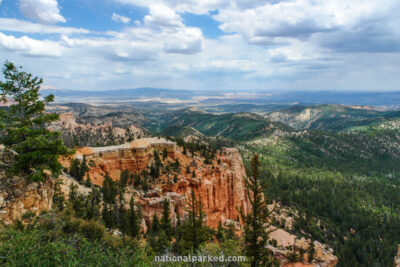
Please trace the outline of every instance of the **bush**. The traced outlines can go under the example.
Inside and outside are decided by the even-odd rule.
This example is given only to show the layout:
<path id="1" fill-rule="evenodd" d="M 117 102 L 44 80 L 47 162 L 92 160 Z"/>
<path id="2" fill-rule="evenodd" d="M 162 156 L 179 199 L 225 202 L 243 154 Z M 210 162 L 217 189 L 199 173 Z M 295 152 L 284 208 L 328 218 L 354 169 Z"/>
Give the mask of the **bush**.
<path id="1" fill-rule="evenodd" d="M 67 234 L 73 234 L 78 232 L 79 231 L 80 221 L 74 218 L 66 218 L 66 220 L 64 226 L 62 227 L 62 231 Z"/>
<path id="2" fill-rule="evenodd" d="M 22 218 L 23 220 L 28 219 L 28 220 L 34 218 L 36 215 L 37 214 L 33 211 L 30 210 L 26 212 L 22 215 L 21 219 Z"/>
<path id="3" fill-rule="evenodd" d="M 106 229 L 105 228 L 105 227 L 97 222 L 93 221 L 84 221 L 80 226 L 80 233 L 90 240 L 100 240 L 104 237 Z"/>

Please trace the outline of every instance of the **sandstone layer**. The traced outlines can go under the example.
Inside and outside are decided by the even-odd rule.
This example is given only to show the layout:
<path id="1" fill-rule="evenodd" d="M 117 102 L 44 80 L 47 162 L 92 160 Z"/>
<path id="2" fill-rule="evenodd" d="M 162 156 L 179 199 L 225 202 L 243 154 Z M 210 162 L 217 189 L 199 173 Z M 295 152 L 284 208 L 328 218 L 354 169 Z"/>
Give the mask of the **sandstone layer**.
<path id="1" fill-rule="evenodd" d="M 3 145 L 0 145 L 0 223 L 9 224 L 21 219 L 22 215 L 28 212 L 34 212 L 36 215 L 43 211 L 51 209 L 53 201 L 54 189 L 54 182 L 49 176 L 45 182 L 31 183 L 26 181 L 23 177 L 8 175 L 6 173 L 7 166 L 12 163 L 13 163 L 15 152 L 8 150 L 7 151 Z"/>
<path id="2" fill-rule="evenodd" d="M 37 215 L 41 212 L 51 209 L 53 201 L 54 187 L 54 181 L 49 178 L 44 182 L 36 183 L 37 182 L 29 183 L 23 178 L 15 176 L 9 178 L 6 176 L 4 171 L 0 171 L 0 178 L 1 182 L 0 187 L 0 220 L 2 223 L 9 224 L 21 219 L 22 215 L 28 212 L 32 212 Z"/>
<path id="3" fill-rule="evenodd" d="M 85 159 L 90 169 L 88 173 L 93 184 L 102 185 L 106 171 L 113 180 L 119 180 L 120 173 L 126 169 L 133 173 L 139 173 L 147 168 L 154 160 L 153 156 L 154 152 L 161 154 L 167 152 L 167 158 L 163 160 L 164 167 L 177 161 L 180 165 L 176 182 L 172 182 L 173 178 L 172 174 L 167 172 L 161 174 L 156 183 L 151 184 L 151 189 L 147 192 L 136 190 L 131 187 L 126 194 L 127 201 L 132 195 L 136 197 L 136 202 L 141 205 L 144 218 L 147 226 L 149 226 L 154 213 L 161 215 L 162 209 L 162 202 L 167 198 L 170 202 L 172 219 L 176 220 L 177 216 L 184 218 L 186 211 L 187 205 L 193 190 L 197 198 L 202 200 L 207 217 L 207 225 L 216 229 L 220 221 L 224 224 L 227 219 L 234 223 L 241 223 L 238 209 L 242 209 L 244 213 L 248 213 L 249 205 L 244 182 L 245 172 L 242 160 L 236 148 L 226 148 L 219 152 L 210 164 L 205 164 L 203 159 L 197 153 L 184 155 L 182 151 L 175 143 L 161 138 L 145 138 L 118 146 L 100 147 L 86 147 L 76 149 L 76 153 L 73 157 L 81 160 Z M 67 169 L 69 166 L 69 159 L 61 161 Z M 185 169 L 190 168 L 190 173 Z"/>

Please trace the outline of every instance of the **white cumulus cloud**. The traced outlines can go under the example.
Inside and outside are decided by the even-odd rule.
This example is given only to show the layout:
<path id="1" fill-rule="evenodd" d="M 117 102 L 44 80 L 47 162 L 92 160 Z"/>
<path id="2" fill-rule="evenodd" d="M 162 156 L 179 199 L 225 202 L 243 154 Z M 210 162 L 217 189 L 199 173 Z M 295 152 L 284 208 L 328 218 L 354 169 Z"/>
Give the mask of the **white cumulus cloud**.
<path id="1" fill-rule="evenodd" d="M 160 5 L 158 4 L 156 5 L 152 5 L 150 6 L 149 15 L 146 15 L 144 19 L 145 24 L 150 25 L 165 27 L 182 27 L 183 25 L 181 17 L 172 9 L 164 5 Z"/>
<path id="2" fill-rule="evenodd" d="M 121 23 L 127 24 L 128 23 L 132 20 L 131 19 L 125 16 L 119 15 L 115 13 L 113 13 L 111 19 L 116 22 Z"/>
<path id="3" fill-rule="evenodd" d="M 61 15 L 57 0 L 20 0 L 20 10 L 26 18 L 38 21 L 38 22 L 48 24 L 52 24 L 60 22 L 66 22 L 66 19 Z"/>
<path id="4" fill-rule="evenodd" d="M 51 34 L 62 34 L 66 35 L 73 34 L 88 34 L 89 30 L 81 28 L 64 27 L 37 23 L 33 23 L 28 21 L 9 18 L 0 18 L 0 30 L 27 33 Z"/>
<path id="5" fill-rule="evenodd" d="M 61 56 L 63 48 L 61 45 L 56 42 L 44 40 L 44 41 L 37 40 L 24 36 L 17 38 L 13 36 L 9 36 L 4 34 L 0 32 L 0 47 L 6 50 L 23 54 L 28 56 L 51 57 L 57 57 Z"/>

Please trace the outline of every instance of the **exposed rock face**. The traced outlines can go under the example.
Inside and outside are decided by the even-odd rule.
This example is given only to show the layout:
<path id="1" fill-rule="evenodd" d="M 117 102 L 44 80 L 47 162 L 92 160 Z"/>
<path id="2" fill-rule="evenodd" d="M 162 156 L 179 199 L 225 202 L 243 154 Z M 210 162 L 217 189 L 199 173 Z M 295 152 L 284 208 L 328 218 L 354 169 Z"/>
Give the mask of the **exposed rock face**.
<path id="1" fill-rule="evenodd" d="M 51 209 L 54 190 L 54 181 L 49 178 L 43 183 L 27 183 L 24 178 L 18 177 L 7 178 L 3 169 L 0 173 L 0 221 L 7 224 L 12 223 L 21 218 L 24 213 L 31 211 L 38 214 L 42 211 Z"/>
<path id="2" fill-rule="evenodd" d="M 166 150 L 168 158 L 163 161 L 165 166 L 179 160 L 180 166 L 176 183 L 172 182 L 171 174 L 163 173 L 157 183 L 151 185 L 151 189 L 147 193 L 129 188 L 125 196 L 128 204 L 131 195 L 136 196 L 135 202 L 142 206 L 142 213 L 147 226 L 151 225 L 153 214 L 162 215 L 162 203 L 165 198 L 170 201 L 171 213 L 174 222 L 178 216 L 183 219 L 185 215 L 188 202 L 193 190 L 197 198 L 200 198 L 204 206 L 207 217 L 207 225 L 216 228 L 221 220 L 222 224 L 227 220 L 240 222 L 239 210 L 243 209 L 244 214 L 248 213 L 249 205 L 244 182 L 245 172 L 242 160 L 237 149 L 231 148 L 223 149 L 216 157 L 211 164 L 205 164 L 203 159 L 197 155 L 184 155 L 175 143 L 161 138 L 145 138 L 118 146 L 98 148 L 90 147 L 78 148 L 74 157 L 81 160 L 84 155 L 90 167 L 89 173 L 92 183 L 102 185 L 104 179 L 103 175 L 106 171 L 114 181 L 119 179 L 121 171 L 127 169 L 131 172 L 141 173 L 153 160 L 154 151 L 161 153 Z M 62 162 L 65 167 L 69 167 L 69 159 Z M 186 172 L 186 166 L 190 166 L 190 172 Z M 196 177 L 191 177 L 194 170 Z"/>
<path id="3" fill-rule="evenodd" d="M 89 165 L 90 169 L 88 173 L 90 176 L 93 183 L 101 186 L 104 179 L 103 175 L 107 172 L 113 180 L 119 180 L 120 174 L 123 170 L 127 170 L 139 173 L 147 167 L 152 157 L 154 150 L 161 152 L 166 150 L 170 159 L 175 159 L 176 144 L 161 138 L 144 138 L 117 146 L 97 147 L 85 147 L 76 149 L 76 154 L 72 157 L 82 160 L 84 156 Z M 62 161 L 63 165 L 68 168 L 70 163 L 69 159 Z"/>
<path id="4" fill-rule="evenodd" d="M 146 131 L 141 127 L 134 124 L 124 127 L 115 127 L 111 121 L 104 121 L 106 122 L 99 121 L 95 124 L 91 123 L 78 123 L 73 113 L 62 113 L 60 116 L 60 120 L 53 122 L 49 129 L 49 130 L 61 132 L 63 140 L 66 144 L 71 146 L 76 145 L 91 145 L 102 144 L 111 145 L 115 143 L 125 142 L 129 139 L 134 139 L 146 135 Z"/>
<path id="5" fill-rule="evenodd" d="M 317 241 L 313 241 L 309 239 L 301 238 L 300 239 L 296 236 L 287 232 L 293 230 L 293 223 L 299 217 L 299 213 L 295 208 L 282 206 L 281 203 L 274 202 L 268 206 L 270 213 L 269 220 L 279 222 L 281 229 L 271 225 L 269 229 L 271 231 L 269 235 L 270 242 L 267 247 L 281 264 L 281 266 L 290 267 L 301 267 L 305 266 L 326 267 L 334 267 L 338 263 L 338 259 L 334 254 L 332 249 Z M 290 262 L 289 257 L 288 257 L 291 253 L 295 252 L 298 257 L 301 253 L 301 249 L 305 252 L 303 259 L 304 262 Z M 307 251 L 311 244 L 313 244 L 315 252 L 312 259 L 308 254 Z"/>
<path id="6" fill-rule="evenodd" d="M 328 267 L 332 267 L 336 266 L 338 262 L 338 258 L 333 254 L 333 250 L 329 248 L 325 245 L 317 241 L 312 241 L 304 238 L 298 239 L 296 236 L 289 233 L 284 230 L 279 228 L 275 228 L 269 235 L 270 240 L 276 240 L 277 245 L 275 247 L 268 244 L 267 248 L 273 253 L 274 257 L 278 259 L 283 266 L 299 266 L 297 267 L 305 266 Z M 294 250 L 299 254 L 301 249 L 306 252 L 310 246 L 313 242 L 315 250 L 314 258 L 310 259 L 308 254 L 305 252 L 305 258 L 309 263 L 292 263 L 287 259 L 287 255 Z"/>
<path id="7" fill-rule="evenodd" d="M 400 245 L 398 245 L 398 251 L 396 256 L 394 260 L 394 266 L 396 267 L 400 267 Z"/>
<path id="8" fill-rule="evenodd" d="M 23 214 L 29 211 L 39 214 L 42 211 L 51 209 L 54 192 L 54 181 L 48 177 L 48 178 L 45 182 L 35 183 L 37 182 L 31 183 L 27 182 L 24 178 L 16 176 L 10 176 L 6 175 L 6 167 L 13 162 L 15 153 L 10 150 L 6 150 L 4 146 L 0 144 L 0 222 L 8 224 L 12 223 L 21 218 Z"/>
<path id="9" fill-rule="evenodd" d="M 206 166 L 199 162 L 196 171 L 196 178 L 191 177 L 191 175 L 184 175 L 179 177 L 178 183 L 174 184 L 163 184 L 150 191 L 145 194 L 140 195 L 137 200 L 141 205 L 143 214 L 147 225 L 151 224 L 151 220 L 154 213 L 161 215 L 163 209 L 162 204 L 165 197 L 170 201 L 172 217 L 174 222 L 178 216 L 184 218 L 188 201 L 190 201 L 192 189 L 195 192 L 196 198 L 200 198 L 204 206 L 207 217 L 207 225 L 213 228 L 217 228 L 220 220 L 224 225 L 227 221 L 241 225 L 242 223 L 238 210 L 242 209 L 245 214 L 249 211 L 249 204 L 244 183 L 245 173 L 243 163 L 237 149 L 224 149 L 221 154 L 221 165 L 213 169 L 211 166 Z M 177 154 L 180 159 L 182 154 Z"/>

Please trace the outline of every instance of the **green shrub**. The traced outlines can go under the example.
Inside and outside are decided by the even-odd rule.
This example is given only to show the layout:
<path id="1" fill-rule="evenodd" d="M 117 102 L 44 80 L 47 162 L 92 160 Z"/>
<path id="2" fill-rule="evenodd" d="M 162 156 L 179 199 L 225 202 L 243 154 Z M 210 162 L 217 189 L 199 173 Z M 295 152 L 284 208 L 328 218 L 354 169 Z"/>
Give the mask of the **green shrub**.
<path id="1" fill-rule="evenodd" d="M 21 216 L 23 217 L 20 217 L 24 220 L 26 219 L 28 220 L 34 218 L 36 215 L 37 214 L 33 211 L 30 210 L 26 212 Z"/>
<path id="2" fill-rule="evenodd" d="M 80 221 L 78 219 L 72 218 L 66 218 L 66 220 L 64 226 L 62 227 L 62 231 L 67 234 L 73 234 L 78 232 L 79 231 Z"/>
<path id="3" fill-rule="evenodd" d="M 105 227 L 97 222 L 93 221 L 84 221 L 80 226 L 80 233 L 90 240 L 101 240 L 104 236 L 106 231 Z"/>

